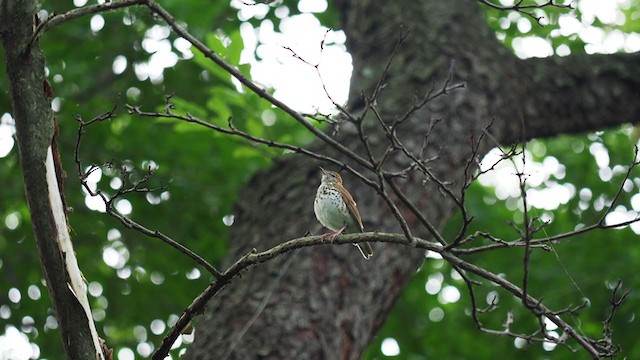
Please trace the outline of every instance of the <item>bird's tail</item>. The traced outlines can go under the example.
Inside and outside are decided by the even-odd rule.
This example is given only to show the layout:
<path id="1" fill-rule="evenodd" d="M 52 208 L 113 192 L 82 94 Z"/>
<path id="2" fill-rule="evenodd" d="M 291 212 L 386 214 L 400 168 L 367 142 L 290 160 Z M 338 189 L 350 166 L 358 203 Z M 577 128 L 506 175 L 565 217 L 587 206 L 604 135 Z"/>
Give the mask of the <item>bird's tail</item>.
<path id="1" fill-rule="evenodd" d="M 373 254 L 373 250 L 371 246 L 368 242 L 364 242 L 360 243 L 352 244 L 358 248 L 364 258 L 367 259 L 371 258 Z"/>

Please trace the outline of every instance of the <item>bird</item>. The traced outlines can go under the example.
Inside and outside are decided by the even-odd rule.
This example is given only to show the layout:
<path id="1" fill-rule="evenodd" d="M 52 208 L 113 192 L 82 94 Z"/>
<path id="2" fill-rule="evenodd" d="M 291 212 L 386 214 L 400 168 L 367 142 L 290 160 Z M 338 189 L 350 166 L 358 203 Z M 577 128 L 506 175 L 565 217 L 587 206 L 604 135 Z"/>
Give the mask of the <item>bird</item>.
<path id="1" fill-rule="evenodd" d="M 314 203 L 314 210 L 317 220 L 325 227 L 334 232 L 325 234 L 322 237 L 329 235 L 332 241 L 345 230 L 349 233 L 360 232 L 364 232 L 362 221 L 355 202 L 350 194 L 343 185 L 342 178 L 338 173 L 320 168 L 322 173 L 321 182 L 318 188 Z M 373 254 L 373 249 L 368 242 L 352 244 L 358 247 L 362 255 L 365 259 L 369 259 Z"/>

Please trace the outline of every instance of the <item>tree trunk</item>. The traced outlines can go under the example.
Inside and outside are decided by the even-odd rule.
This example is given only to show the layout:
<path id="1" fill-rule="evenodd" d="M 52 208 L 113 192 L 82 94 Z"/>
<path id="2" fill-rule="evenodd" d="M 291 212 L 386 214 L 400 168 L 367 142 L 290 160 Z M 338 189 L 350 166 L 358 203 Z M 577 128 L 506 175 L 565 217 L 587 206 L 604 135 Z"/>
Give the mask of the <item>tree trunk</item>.
<path id="1" fill-rule="evenodd" d="M 428 167 L 440 180 L 452 182 L 451 188 L 459 194 L 464 178 L 464 168 L 472 155 L 471 144 L 491 122 L 491 136 L 503 143 L 512 143 L 527 138 L 591 130 L 633 121 L 640 116 L 640 71 L 637 66 L 639 55 L 576 56 L 521 61 L 498 43 L 475 2 L 466 0 L 405 2 L 399 1 L 342 0 L 338 2 L 354 66 L 350 109 L 357 113 L 364 106 L 359 92 L 370 94 L 376 83 L 383 75 L 385 66 L 403 30 L 410 32 L 386 75 L 386 85 L 377 100 L 377 106 L 385 120 L 390 121 L 406 112 L 413 105 L 415 96 L 422 97 L 435 85 L 437 90 L 446 78 L 451 60 L 455 61 L 453 82 L 465 81 L 466 89 L 453 91 L 413 114 L 400 128 L 398 136 L 411 151 L 418 152 L 433 119 L 441 119 L 429 138 L 428 156 L 438 156 Z M 424 259 L 424 252 L 412 247 L 373 243 L 375 254 L 366 262 L 352 246 L 329 245 L 302 249 L 250 270 L 211 301 L 205 314 L 196 325 L 196 339 L 188 353 L 190 359 L 325 359 L 358 359 L 384 320 L 408 280 Z M 231 236 L 229 262 L 254 248 L 260 250 L 302 235 L 322 231 L 313 214 L 313 199 L 320 180 L 318 165 L 328 166 L 300 156 L 292 156 L 277 163 L 269 170 L 256 175 L 241 195 Z M 398 185 L 440 230 L 456 209 L 455 204 L 441 193 L 432 182 L 415 173 Z M 345 174 L 345 185 L 352 193 L 362 214 L 365 231 L 399 232 L 400 228 L 387 205 L 367 186 Z M 366 127 L 374 155 L 380 156 L 389 142 L 374 118 L 369 116 Z M 355 151 L 363 152 L 354 128 L 344 124 L 337 136 L 341 142 Z M 428 233 L 405 209 L 401 209 L 414 235 L 429 239 Z M 397 152 L 385 169 L 391 171 L 404 168 L 411 162 Z M 318 143 L 314 150 L 332 155 L 351 163 L 324 144 Z M 479 148 L 480 156 L 496 145 L 486 140 Z"/>
<path id="2" fill-rule="evenodd" d="M 16 126 L 16 135 L 25 190 L 41 264 L 52 303 L 60 327 L 65 354 L 68 359 L 105 359 L 93 321 L 86 294 L 86 288 L 79 270 L 67 228 L 66 211 L 59 187 L 61 172 L 57 145 L 52 145 L 54 134 L 54 119 L 49 100 L 48 85 L 46 81 L 44 57 L 36 42 L 31 43 L 37 6 L 35 1 L 1 1 L 0 6 L 0 35 L 4 52 L 4 57 L 12 104 L 12 112 Z"/>

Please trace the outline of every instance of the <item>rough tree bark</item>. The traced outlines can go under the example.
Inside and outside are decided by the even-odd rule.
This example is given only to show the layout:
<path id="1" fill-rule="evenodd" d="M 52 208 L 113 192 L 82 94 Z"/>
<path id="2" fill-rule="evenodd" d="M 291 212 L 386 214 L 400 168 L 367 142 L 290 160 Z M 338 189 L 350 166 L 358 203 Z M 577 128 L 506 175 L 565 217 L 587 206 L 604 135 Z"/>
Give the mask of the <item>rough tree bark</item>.
<path id="1" fill-rule="evenodd" d="M 354 64 L 350 108 L 357 112 L 361 104 L 359 92 L 369 93 L 382 74 L 384 66 L 403 29 L 411 32 L 391 67 L 378 107 L 390 121 L 411 107 L 415 95 L 424 93 L 444 80 L 451 60 L 455 60 L 455 81 L 466 81 L 467 88 L 439 99 L 417 113 L 401 129 L 401 138 L 414 150 L 420 146 L 431 119 L 442 119 L 431 138 L 429 152 L 440 157 L 430 165 L 435 175 L 460 187 L 462 168 L 470 155 L 470 139 L 494 119 L 491 134 L 502 143 L 518 142 L 523 134 L 521 118 L 525 121 L 524 135 L 528 138 L 586 131 L 635 121 L 640 113 L 640 70 L 637 66 L 639 55 L 577 56 L 520 61 L 496 40 L 476 2 L 467 0 L 406 2 L 344 1 L 338 3 Z M 257 358 L 286 359 L 358 359 L 375 334 L 407 281 L 424 259 L 424 252 L 407 246 L 374 244 L 375 256 L 369 261 L 363 261 L 353 246 L 325 246 L 305 249 L 250 270 L 210 303 L 205 314 L 199 321 L 196 339 L 188 353 L 190 359 Z M 241 195 L 231 236 L 232 250 L 226 259 L 234 259 L 253 248 L 262 249 L 320 228 L 313 216 L 313 198 L 319 179 L 317 162 L 295 156 L 277 163 L 267 171 L 257 174 Z M 402 184 L 404 190 L 440 229 L 456 208 L 430 183 L 423 187 L 423 177 L 413 176 Z M 399 231 L 398 226 L 386 205 L 367 187 L 347 177 L 346 181 L 361 209 L 366 230 Z M 369 139 L 378 155 L 388 143 L 378 126 L 372 125 L 369 129 Z M 338 139 L 354 150 L 362 150 L 353 128 L 343 127 Z M 428 236 L 409 215 L 407 219 L 416 236 Z M 390 170 L 407 165 L 402 156 L 397 156 L 389 165 Z M 337 155 L 324 144 L 316 144 L 315 150 Z M 480 155 L 494 145 L 486 141 L 480 149 Z"/>
<path id="2" fill-rule="evenodd" d="M 57 145 L 52 145 L 54 134 L 54 118 L 47 92 L 44 56 L 36 43 L 29 43 L 33 33 L 37 5 L 35 1 L 0 1 L 0 32 L 12 106 L 12 114 L 15 120 L 17 141 L 24 184 L 40 260 L 47 286 L 60 327 L 65 354 L 68 359 L 105 359 L 93 321 L 86 294 L 86 288 L 77 264 L 67 228 L 66 213 L 59 189 L 61 171 L 56 172 L 54 160 L 58 152 Z"/>

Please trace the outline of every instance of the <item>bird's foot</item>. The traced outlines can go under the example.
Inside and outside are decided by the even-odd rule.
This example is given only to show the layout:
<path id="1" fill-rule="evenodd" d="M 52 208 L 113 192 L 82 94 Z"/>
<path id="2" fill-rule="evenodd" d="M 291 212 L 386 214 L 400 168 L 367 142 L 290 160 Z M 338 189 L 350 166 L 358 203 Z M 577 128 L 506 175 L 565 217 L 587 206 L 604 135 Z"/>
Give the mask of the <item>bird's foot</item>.
<path id="1" fill-rule="evenodd" d="M 345 229 L 347 227 L 344 227 L 334 232 L 329 232 L 322 235 L 321 234 L 320 240 L 323 241 L 327 237 L 329 238 L 329 242 L 332 243 L 334 242 L 336 237 L 341 234 Z"/>
<path id="2" fill-rule="evenodd" d="M 334 232 L 330 237 L 330 243 L 333 243 L 338 235 L 341 235 L 344 230 L 345 230 L 346 226 L 345 226 Z"/>

